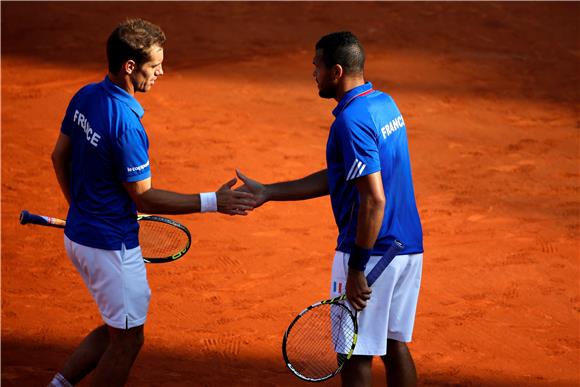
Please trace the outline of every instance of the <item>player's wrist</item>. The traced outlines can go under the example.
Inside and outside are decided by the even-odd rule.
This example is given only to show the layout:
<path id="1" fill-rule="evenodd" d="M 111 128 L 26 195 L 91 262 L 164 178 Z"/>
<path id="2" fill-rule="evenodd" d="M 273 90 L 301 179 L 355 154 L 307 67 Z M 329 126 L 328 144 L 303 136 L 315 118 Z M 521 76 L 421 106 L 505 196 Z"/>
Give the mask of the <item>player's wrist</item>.
<path id="1" fill-rule="evenodd" d="M 363 272 L 366 268 L 366 266 L 370 258 L 371 254 L 371 249 L 367 249 L 354 244 L 354 245 L 351 251 L 348 264 L 349 268 L 355 270 Z"/>
<path id="2" fill-rule="evenodd" d="M 200 193 L 200 212 L 216 212 L 218 208 L 217 203 L 217 196 L 216 192 L 207 192 L 203 193 Z"/>
<path id="3" fill-rule="evenodd" d="M 264 185 L 263 186 L 262 194 L 263 198 L 263 203 L 270 201 L 273 199 L 274 192 L 273 191 L 272 185 L 268 184 Z"/>

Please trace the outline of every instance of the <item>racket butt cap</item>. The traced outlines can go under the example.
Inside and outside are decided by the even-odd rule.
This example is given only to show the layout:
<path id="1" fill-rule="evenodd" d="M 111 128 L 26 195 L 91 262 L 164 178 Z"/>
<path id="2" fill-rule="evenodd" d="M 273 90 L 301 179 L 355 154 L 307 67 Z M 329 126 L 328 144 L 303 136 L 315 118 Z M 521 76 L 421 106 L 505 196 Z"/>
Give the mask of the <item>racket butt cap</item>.
<path id="1" fill-rule="evenodd" d="M 27 224 L 29 221 L 30 217 L 30 213 L 26 210 L 22 210 L 20 214 L 19 221 L 20 219 L 20 224 Z"/>

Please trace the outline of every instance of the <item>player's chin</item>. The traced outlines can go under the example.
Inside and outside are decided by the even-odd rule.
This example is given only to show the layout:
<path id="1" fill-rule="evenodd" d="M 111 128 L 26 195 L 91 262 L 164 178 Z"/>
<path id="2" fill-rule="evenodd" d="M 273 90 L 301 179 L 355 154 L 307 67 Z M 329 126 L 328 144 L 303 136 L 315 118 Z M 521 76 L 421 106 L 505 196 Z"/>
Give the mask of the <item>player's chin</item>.
<path id="1" fill-rule="evenodd" d="M 320 97 L 326 99 L 331 99 L 335 98 L 335 93 L 331 92 L 327 90 L 324 90 L 320 89 L 318 94 L 319 94 Z"/>
<path id="2" fill-rule="evenodd" d="M 327 86 L 323 86 L 322 87 L 320 83 L 318 83 L 318 93 L 321 98 L 327 99 L 331 99 L 335 97 L 336 96 L 336 92 L 332 88 Z"/>
<path id="3" fill-rule="evenodd" d="M 153 83 L 148 83 L 141 85 L 141 87 L 139 89 L 140 92 L 148 92 L 153 87 Z"/>

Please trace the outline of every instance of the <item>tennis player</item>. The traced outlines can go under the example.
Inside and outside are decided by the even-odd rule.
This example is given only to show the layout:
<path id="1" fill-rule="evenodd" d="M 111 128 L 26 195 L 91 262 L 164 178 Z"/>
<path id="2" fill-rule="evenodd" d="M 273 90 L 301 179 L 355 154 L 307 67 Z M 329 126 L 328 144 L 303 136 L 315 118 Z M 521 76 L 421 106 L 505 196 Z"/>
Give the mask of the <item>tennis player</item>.
<path id="1" fill-rule="evenodd" d="M 138 239 L 137 211 L 148 213 L 171 214 L 216 211 L 231 215 L 244 215 L 256 205 L 251 193 L 231 191 L 237 179 L 230 180 L 217 191 L 198 194 L 182 194 L 153 188 L 148 153 L 149 141 L 141 120 L 144 110 L 135 98 L 136 93 L 149 91 L 160 76 L 164 74 L 162 65 L 165 36 L 160 27 L 140 19 L 124 21 L 113 31 L 107 41 L 108 73 L 103 81 L 85 86 L 70 101 L 52 157 L 54 167 L 59 184 L 70 206 L 65 231 L 65 248 L 97 304 L 104 323 L 86 337 L 50 383 L 51 386 L 70 386 L 78 383 L 94 369 L 93 386 L 121 386 L 125 384 L 131 367 L 144 341 L 143 327 L 146 320 L 150 297 L 150 291 Z"/>
<path id="2" fill-rule="evenodd" d="M 333 112 L 335 119 L 330 129 L 326 152 L 327 168 L 298 180 L 265 185 L 238 173 L 245 185 L 238 189 L 254 193 L 259 205 L 269 201 L 302 200 L 330 194 L 332 207 L 339 232 L 332 271 L 331 297 L 336 297 L 345 291 L 352 307 L 362 311 L 359 315 L 359 335 L 353 358 L 345 363 L 341 373 L 342 386 L 371 386 L 371 358 L 376 355 L 381 357 L 387 369 L 387 382 L 389 386 L 415 386 L 417 377 L 414 363 L 406 343 L 411 341 L 421 278 L 423 253 L 422 230 L 414 195 L 405 122 L 393 99 L 388 95 L 373 88 L 372 84 L 365 81 L 363 72 L 365 59 L 363 48 L 358 39 L 350 32 L 338 32 L 322 37 L 316 45 L 313 76 L 318 86 L 320 97 L 339 101 Z M 373 285 L 372 294 L 365 277 L 395 239 L 402 241 L 405 247 Z"/>

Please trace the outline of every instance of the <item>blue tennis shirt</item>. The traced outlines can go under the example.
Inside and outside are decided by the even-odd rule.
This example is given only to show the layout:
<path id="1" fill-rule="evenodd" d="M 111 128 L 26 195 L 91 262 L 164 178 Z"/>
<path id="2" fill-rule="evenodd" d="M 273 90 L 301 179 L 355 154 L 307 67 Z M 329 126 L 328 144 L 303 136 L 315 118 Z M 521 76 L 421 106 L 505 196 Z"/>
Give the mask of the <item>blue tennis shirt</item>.
<path id="1" fill-rule="evenodd" d="M 347 92 L 333 111 L 335 118 L 329 133 L 326 152 L 329 185 L 332 208 L 339 231 L 337 250 L 350 253 L 355 242 L 359 205 L 359 195 L 355 183 L 357 178 L 380 171 L 386 200 L 385 211 L 381 228 L 376 242 L 372 250 L 372 255 L 382 255 L 388 248 L 394 239 L 404 242 L 405 248 L 400 254 L 423 253 L 422 229 L 414 194 L 405 122 L 393 99 L 387 94 L 372 89 L 372 83 L 366 83 Z"/>
<path id="2" fill-rule="evenodd" d="M 140 120 L 145 112 L 136 99 L 106 77 L 102 82 L 87 85 L 77 92 L 70 102 L 61 126 L 61 132 L 70 137 L 72 146 L 72 169 L 70 185 L 71 201 L 66 223 L 65 233 L 71 240 L 86 246 L 108 250 L 121 250 L 123 244 L 129 249 L 139 246 L 137 215 L 136 207 L 123 185 L 123 182 L 136 182 L 150 177 L 150 170 L 148 153 L 149 143 L 148 138 Z"/>

